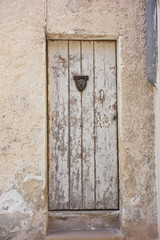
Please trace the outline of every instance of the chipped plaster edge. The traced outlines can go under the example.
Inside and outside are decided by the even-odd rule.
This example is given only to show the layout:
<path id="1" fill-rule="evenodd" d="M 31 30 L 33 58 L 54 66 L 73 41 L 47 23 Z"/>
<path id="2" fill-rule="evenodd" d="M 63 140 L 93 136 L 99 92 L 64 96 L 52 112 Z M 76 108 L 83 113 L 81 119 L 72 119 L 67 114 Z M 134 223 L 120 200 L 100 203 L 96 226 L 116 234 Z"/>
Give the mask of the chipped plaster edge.
<path id="1" fill-rule="evenodd" d="M 46 216 L 45 223 L 46 221 L 45 227 L 46 225 L 45 232 L 47 237 L 48 231 L 48 195 L 48 54 L 47 37 L 47 29 L 48 11 L 48 0 L 45 0 L 44 12 L 45 24 L 44 28 L 45 46 L 45 80 L 44 87 L 45 105 L 45 183 L 46 183 L 45 187 L 46 205 Z"/>
<path id="2" fill-rule="evenodd" d="M 122 212 L 121 195 L 121 171 L 120 164 L 121 160 L 120 157 L 121 157 L 120 153 L 121 149 L 120 140 L 122 137 L 121 115 L 122 111 L 122 104 L 121 81 L 121 74 L 123 66 L 122 61 L 121 53 L 122 47 L 122 36 L 119 36 L 117 40 L 117 47 L 116 52 L 117 50 L 116 56 L 117 54 L 117 95 L 118 119 L 118 124 L 117 131 L 118 137 L 117 135 L 118 141 L 118 170 L 119 188 L 119 206 L 120 222 L 120 226 L 121 228 L 123 224 L 122 221 L 123 217 L 122 216 L 123 210 Z"/>
<path id="3" fill-rule="evenodd" d="M 48 156 L 49 152 L 49 141 L 48 124 L 49 124 L 48 121 L 48 45 L 47 34 L 46 36 L 46 82 L 45 87 L 46 87 L 45 91 L 46 99 L 46 172 L 45 170 L 46 174 L 46 199 L 47 197 L 46 206 L 47 209 L 46 214 L 47 212 L 46 217 L 46 235 L 48 234 L 49 220 L 49 154 Z"/>
<path id="4" fill-rule="evenodd" d="M 45 188 L 46 204 L 46 234 L 47 236 L 48 228 L 48 75 L 47 66 L 48 68 L 47 56 L 48 52 L 47 51 L 47 40 L 45 35 L 45 85 L 44 91 L 45 99 L 45 181 L 46 185 Z"/>
<path id="5" fill-rule="evenodd" d="M 120 140 L 122 135 L 121 116 L 122 110 L 121 110 L 122 103 L 121 84 L 121 74 L 123 66 L 121 54 L 122 46 L 122 36 L 119 36 L 117 40 L 117 92 L 118 108 L 118 135 Z"/>

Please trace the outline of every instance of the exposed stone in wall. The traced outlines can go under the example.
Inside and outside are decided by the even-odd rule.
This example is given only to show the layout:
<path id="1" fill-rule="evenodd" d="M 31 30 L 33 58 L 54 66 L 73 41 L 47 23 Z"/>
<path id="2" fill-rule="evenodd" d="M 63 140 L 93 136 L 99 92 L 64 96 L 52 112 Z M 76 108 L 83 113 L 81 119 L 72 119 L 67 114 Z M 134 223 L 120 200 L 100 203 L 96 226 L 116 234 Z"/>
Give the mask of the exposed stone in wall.
<path id="1" fill-rule="evenodd" d="M 67 9 L 73 13 L 76 13 L 85 11 L 85 10 L 90 8 L 91 6 L 92 8 L 92 4 L 94 0 L 87 0 L 89 1 L 83 0 L 70 0 L 69 2 L 68 0 Z"/>
<path id="2" fill-rule="evenodd" d="M 0 5 L 0 61 L 1 71 L 0 90 L 1 94 L 0 115 L 0 135 L 1 139 L 0 156 L 0 180 L 1 184 L 0 193 L 0 230 L 1 234 L 0 239 L 17 239 L 21 240 L 44 239 L 46 224 L 47 197 L 46 192 L 46 88 L 45 35 L 45 30 L 48 37 L 54 38 L 63 37 L 69 38 L 78 37 L 83 38 L 96 36 L 116 38 L 121 37 L 121 62 L 118 66 L 121 70 L 121 75 L 118 79 L 119 99 L 119 155 L 120 177 L 120 207 L 122 227 L 129 239 L 156 239 L 156 199 L 155 176 L 155 160 L 154 143 L 155 139 L 154 124 L 154 92 L 152 86 L 148 83 L 146 73 L 146 0 L 123 0 L 119 1 L 113 0 L 92 0 L 88 1 L 72 0 L 47 0 L 47 12 L 45 6 L 45 0 L 16 0 L 1 0 Z"/>

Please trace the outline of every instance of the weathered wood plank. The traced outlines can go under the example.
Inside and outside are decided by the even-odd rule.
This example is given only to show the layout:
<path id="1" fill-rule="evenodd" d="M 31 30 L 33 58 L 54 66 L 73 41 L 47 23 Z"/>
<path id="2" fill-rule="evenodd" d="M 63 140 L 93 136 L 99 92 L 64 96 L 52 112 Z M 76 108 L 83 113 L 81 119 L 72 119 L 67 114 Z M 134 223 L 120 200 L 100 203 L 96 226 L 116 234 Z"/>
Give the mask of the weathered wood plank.
<path id="1" fill-rule="evenodd" d="M 64 209 L 69 208 L 69 181 L 68 158 L 68 41 L 49 41 L 49 85 L 48 87 L 49 91 L 48 95 L 49 99 L 49 164 L 49 210 L 58 209 Z"/>
<path id="2" fill-rule="evenodd" d="M 91 41 L 49 41 L 49 79 L 48 94 L 49 100 L 48 104 L 49 110 L 49 210 L 74 209 L 118 209 L 118 204 L 117 164 L 117 128 L 115 116 L 116 116 L 116 83 L 115 42 L 96 41 L 95 43 Z M 89 79 L 86 89 L 81 94 L 76 88 L 73 75 L 89 75 Z M 104 91 L 104 102 L 100 101 L 100 90 Z M 95 53 L 93 50 L 93 43 L 95 46 Z M 95 77 L 95 87 L 94 84 L 94 75 Z"/>
<path id="3" fill-rule="evenodd" d="M 117 173 L 117 152 L 116 119 L 114 119 L 116 112 L 116 81 L 115 50 L 115 42 L 100 42 L 96 41 L 95 44 L 95 107 L 96 111 L 95 120 L 96 133 L 97 137 L 96 146 L 96 209 L 118 209 L 118 196 Z M 104 92 L 104 100 L 102 103 L 100 100 L 100 92 L 101 88 Z"/>
<path id="4" fill-rule="evenodd" d="M 83 153 L 82 157 L 83 165 L 83 208 L 86 209 L 94 209 L 95 207 L 95 185 L 94 176 L 95 178 L 94 169 L 94 89 L 93 68 L 93 41 L 82 41 L 82 75 L 87 75 L 89 76 L 89 80 L 88 80 L 86 89 L 82 92 L 82 145 Z"/>
<path id="5" fill-rule="evenodd" d="M 81 119 L 81 94 L 77 89 L 75 85 L 75 81 L 73 79 L 74 75 L 80 75 L 81 71 L 80 67 L 81 65 L 80 60 L 81 62 L 80 55 L 80 42 L 78 41 L 70 41 L 69 44 L 69 65 L 70 87 L 70 208 L 73 209 L 81 209 L 82 207 L 82 181 L 81 174 L 82 176 L 81 161 L 81 124 L 82 126 Z"/>

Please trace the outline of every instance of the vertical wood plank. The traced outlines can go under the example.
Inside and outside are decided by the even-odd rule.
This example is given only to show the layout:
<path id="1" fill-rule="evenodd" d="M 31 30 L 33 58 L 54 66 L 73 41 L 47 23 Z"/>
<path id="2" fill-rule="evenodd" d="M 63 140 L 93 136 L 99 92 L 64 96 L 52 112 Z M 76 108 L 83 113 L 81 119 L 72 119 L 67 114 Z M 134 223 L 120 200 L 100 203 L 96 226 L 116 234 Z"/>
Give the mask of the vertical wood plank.
<path id="1" fill-rule="evenodd" d="M 70 87 L 70 208 L 73 209 L 82 209 L 82 179 L 81 174 L 82 176 L 81 161 L 81 124 L 82 126 L 81 119 L 81 94 L 78 90 L 75 85 L 75 81 L 73 79 L 74 75 L 80 75 L 81 73 L 81 68 L 80 70 L 81 62 L 80 64 L 81 59 L 80 52 L 80 42 L 78 41 L 70 41 L 69 44 L 69 65 Z"/>
<path id="2" fill-rule="evenodd" d="M 83 208 L 86 209 L 94 209 L 95 207 L 95 191 L 94 176 L 95 178 L 94 169 L 94 89 L 93 68 L 93 41 L 82 41 L 82 75 L 87 75 L 89 76 L 89 80 L 88 80 L 86 89 L 82 92 L 82 137 L 83 141 L 82 144 L 83 153 L 82 157 L 83 165 Z"/>
<path id="3" fill-rule="evenodd" d="M 116 116 L 116 76 L 115 53 L 115 42 L 100 42 L 96 41 L 95 44 L 95 106 L 96 112 L 95 119 L 97 140 L 96 143 L 96 205 L 96 209 L 118 209 L 118 195 L 117 172 L 117 135 L 116 137 L 117 128 L 116 119 L 113 118 Z M 100 100 L 100 92 L 101 88 L 104 92 L 104 99 L 103 104 Z"/>
<path id="4" fill-rule="evenodd" d="M 48 105 L 49 109 L 49 164 L 49 210 L 60 209 L 64 209 L 69 208 L 69 181 L 68 158 L 68 41 L 49 41 L 49 75 L 48 82 L 49 80 L 48 93 L 49 101 Z"/>

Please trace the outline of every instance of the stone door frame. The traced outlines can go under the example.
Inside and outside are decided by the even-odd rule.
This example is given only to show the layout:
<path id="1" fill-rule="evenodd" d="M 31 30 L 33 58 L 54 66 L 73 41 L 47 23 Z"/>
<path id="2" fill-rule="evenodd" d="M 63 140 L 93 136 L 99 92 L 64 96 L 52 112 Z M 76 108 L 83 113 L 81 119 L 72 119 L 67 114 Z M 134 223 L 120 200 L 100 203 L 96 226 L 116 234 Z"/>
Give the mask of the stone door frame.
<path id="1" fill-rule="evenodd" d="M 46 65 L 47 71 L 46 69 L 47 75 L 47 91 L 48 89 L 48 41 L 51 40 L 82 40 L 80 41 L 86 40 L 91 41 L 96 40 L 101 41 L 101 40 L 105 41 L 112 40 L 116 42 L 116 66 L 117 72 L 116 70 L 117 86 L 117 110 L 118 114 L 117 127 L 117 141 L 118 145 L 117 149 L 118 153 L 118 167 L 119 187 L 119 209 L 117 210 L 105 210 L 106 213 L 107 211 L 107 220 L 109 215 L 109 222 L 112 216 L 114 220 L 116 216 L 116 220 L 120 228 L 121 224 L 120 220 L 122 219 L 121 212 L 121 190 L 120 192 L 121 186 L 121 177 L 120 158 L 120 146 L 119 142 L 121 134 L 121 36 L 111 36 L 103 35 L 105 36 L 85 35 L 55 35 L 49 34 L 46 39 L 46 53 L 47 67 Z M 50 213 L 52 212 L 48 210 L 48 227 L 50 233 L 54 227 L 58 226 L 53 224 L 54 220 L 57 215 L 57 212 L 56 214 Z M 47 155 L 47 188 L 48 189 L 49 183 L 48 159 Z M 61 216 L 66 215 L 67 213 L 60 212 L 58 216 L 58 218 Z M 47 140 L 47 154 L 48 155 L 48 142 Z M 47 105 L 48 103 L 48 90 L 47 92 Z M 48 193 L 49 191 L 47 190 L 47 199 L 49 198 Z M 47 117 L 48 115 L 48 105 L 47 107 Z M 47 120 L 47 130 L 48 128 L 48 118 Z M 104 211 L 101 211 L 102 215 L 104 215 Z M 47 132 L 47 138 L 48 140 L 48 130 Z M 74 217 L 76 213 L 75 211 L 74 215 Z M 60 221 L 60 225 L 62 224 Z M 47 206 L 48 208 L 48 203 Z M 98 217 L 98 212 L 97 215 Z M 86 219 L 86 214 L 85 217 Z M 112 225 L 112 220 L 111 223 Z"/>

